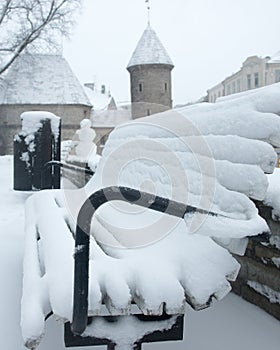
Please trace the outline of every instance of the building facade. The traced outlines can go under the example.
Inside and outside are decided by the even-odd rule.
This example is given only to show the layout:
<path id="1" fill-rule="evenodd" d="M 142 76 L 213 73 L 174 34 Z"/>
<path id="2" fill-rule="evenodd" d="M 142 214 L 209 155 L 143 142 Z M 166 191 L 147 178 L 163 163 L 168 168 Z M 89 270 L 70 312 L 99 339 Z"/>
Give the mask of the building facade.
<path id="1" fill-rule="evenodd" d="M 13 141 L 14 135 L 18 133 L 21 128 L 21 124 L 20 115 L 26 111 L 46 111 L 51 112 L 60 117 L 62 122 L 62 139 L 71 139 L 79 127 L 80 121 L 85 118 L 90 118 L 90 115 L 92 106 L 81 85 L 75 76 L 66 60 L 61 55 L 35 54 L 30 55 L 26 54 L 21 56 L 12 66 L 2 82 L 0 92 L 0 154 L 11 154 L 13 151 Z"/>
<path id="2" fill-rule="evenodd" d="M 171 72 L 174 66 L 167 52 L 154 31 L 148 23 L 148 26 L 143 33 L 129 62 L 127 69 L 130 74 L 131 104 L 132 102 L 132 119 L 146 116 L 164 111 L 172 108 L 172 87 Z"/>
<path id="3" fill-rule="evenodd" d="M 214 103 L 218 97 L 230 95 L 236 93 L 257 88 L 275 83 L 280 82 L 280 51 L 272 57 L 267 57 L 263 58 L 256 56 L 251 56 L 246 59 L 242 65 L 241 69 L 237 72 L 226 78 L 223 81 L 211 88 L 207 91 L 208 97 L 208 102 Z"/>

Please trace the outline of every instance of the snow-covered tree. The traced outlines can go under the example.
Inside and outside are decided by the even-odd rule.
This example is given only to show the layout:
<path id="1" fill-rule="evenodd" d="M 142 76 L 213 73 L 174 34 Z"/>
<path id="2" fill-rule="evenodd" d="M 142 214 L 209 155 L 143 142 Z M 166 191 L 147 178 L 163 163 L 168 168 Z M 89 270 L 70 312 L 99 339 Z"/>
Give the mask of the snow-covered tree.
<path id="1" fill-rule="evenodd" d="M 57 37 L 57 33 L 67 36 L 73 24 L 73 18 L 76 11 L 80 8 L 82 0 L 0 0 L 0 75 L 4 73 L 23 51 L 27 50 L 35 41 L 41 40 L 51 46 Z"/>

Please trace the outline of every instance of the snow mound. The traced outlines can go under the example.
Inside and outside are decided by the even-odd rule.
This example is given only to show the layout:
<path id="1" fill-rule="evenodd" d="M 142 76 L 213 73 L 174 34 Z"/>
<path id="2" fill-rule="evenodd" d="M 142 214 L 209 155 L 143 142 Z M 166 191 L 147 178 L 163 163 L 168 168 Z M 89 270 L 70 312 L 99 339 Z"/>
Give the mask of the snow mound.
<path id="1" fill-rule="evenodd" d="M 280 83 L 268 87 L 222 100 L 215 104 L 201 104 L 136 120 L 118 127 L 111 133 L 94 176 L 85 188 L 73 191 L 44 191 L 33 196 L 28 201 L 26 209 L 26 249 L 24 263 L 24 276 L 22 318 L 23 336 L 27 345 L 29 341 L 39 340 L 44 331 L 44 317 L 51 309 L 57 317 L 67 321 L 72 319 L 74 241 L 72 236 L 78 211 L 86 197 L 99 189 L 110 186 L 126 186 L 185 203 L 203 210 L 185 215 L 184 220 L 121 202 L 110 202 L 103 206 L 95 213 L 92 224 L 90 254 L 89 315 L 103 315 L 104 302 L 108 314 L 129 315 L 132 300 L 144 314 L 161 314 L 164 307 L 169 314 L 183 313 L 186 299 L 196 310 L 206 307 L 215 299 L 222 299 L 231 289 L 229 281 L 235 279 L 239 270 L 239 265 L 229 252 L 243 254 L 249 237 L 269 230 L 267 224 L 259 215 L 252 199 L 264 200 L 269 182 L 265 174 L 273 172 L 277 158 L 272 146 L 280 146 Z M 39 248 L 35 243 L 38 233 L 41 239 Z M 40 255 L 41 267 L 35 261 Z M 33 309 L 32 320 L 29 316 L 29 309 Z"/>

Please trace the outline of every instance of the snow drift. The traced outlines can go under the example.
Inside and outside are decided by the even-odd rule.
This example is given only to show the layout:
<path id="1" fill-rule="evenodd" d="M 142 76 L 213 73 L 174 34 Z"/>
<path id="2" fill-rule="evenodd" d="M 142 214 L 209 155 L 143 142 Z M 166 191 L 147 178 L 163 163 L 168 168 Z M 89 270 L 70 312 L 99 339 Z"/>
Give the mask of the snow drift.
<path id="1" fill-rule="evenodd" d="M 194 206 L 213 214 L 188 213 L 183 220 L 160 213 L 119 202 L 108 203 L 97 210 L 92 223 L 91 241 L 89 315 L 102 315 L 104 311 L 103 303 L 111 314 L 130 315 L 131 302 L 135 301 L 140 311 L 146 314 L 161 314 L 164 306 L 169 314 L 183 313 L 186 299 L 194 308 L 199 309 L 209 306 L 212 300 L 223 298 L 230 290 L 229 280 L 235 280 L 240 266 L 228 251 L 243 254 L 249 237 L 269 230 L 266 223 L 259 215 L 252 199 L 264 200 L 268 184 L 266 173 L 272 173 L 276 163 L 276 155 L 272 146 L 280 146 L 280 83 L 271 86 L 221 99 L 215 104 L 201 104 L 136 120 L 118 127 L 111 133 L 95 175 L 84 189 L 78 190 L 43 191 L 29 198 L 26 208 L 26 239 L 22 307 L 22 332 L 27 346 L 31 348 L 38 344 L 44 332 L 44 316 L 52 310 L 59 319 L 71 321 L 72 315 L 74 231 L 77 214 L 86 197 L 101 188 L 114 185 L 132 187 Z M 40 235 L 40 244 L 35 243 Z"/>

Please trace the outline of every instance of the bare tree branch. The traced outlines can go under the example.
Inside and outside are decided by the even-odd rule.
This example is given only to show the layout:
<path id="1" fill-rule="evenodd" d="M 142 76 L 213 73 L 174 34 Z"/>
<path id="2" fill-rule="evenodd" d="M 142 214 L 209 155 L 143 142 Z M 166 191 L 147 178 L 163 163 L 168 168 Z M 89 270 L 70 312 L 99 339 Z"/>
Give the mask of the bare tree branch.
<path id="1" fill-rule="evenodd" d="M 4 73 L 18 57 L 22 53 L 34 42 L 40 39 L 50 44 L 52 41 L 52 36 L 53 32 L 59 33 L 64 35 L 69 33 L 70 29 L 73 24 L 73 17 L 75 13 L 80 8 L 82 0 L 0 0 L 0 75 Z"/>

